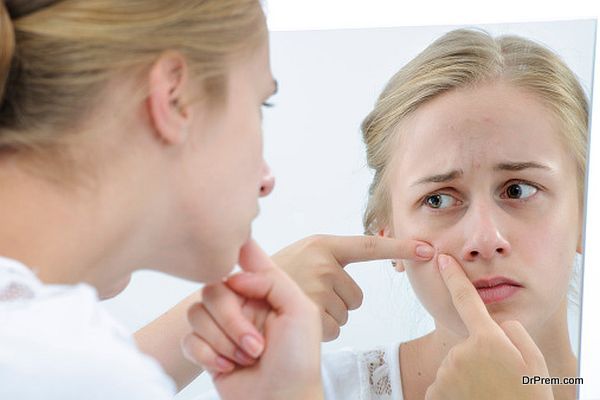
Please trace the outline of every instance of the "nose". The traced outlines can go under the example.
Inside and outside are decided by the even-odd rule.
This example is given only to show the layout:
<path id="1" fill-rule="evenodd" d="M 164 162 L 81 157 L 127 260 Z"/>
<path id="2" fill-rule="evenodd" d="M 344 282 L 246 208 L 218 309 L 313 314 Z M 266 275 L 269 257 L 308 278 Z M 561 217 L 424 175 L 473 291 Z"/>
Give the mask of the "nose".
<path id="1" fill-rule="evenodd" d="M 265 162 L 263 166 L 263 172 L 260 184 L 259 196 L 262 197 L 268 196 L 272 191 L 274 187 L 275 183 L 275 179 L 268 164 Z"/>
<path id="2" fill-rule="evenodd" d="M 467 217 L 466 232 L 466 240 L 462 252 L 462 257 L 464 261 L 475 261 L 479 259 L 490 261 L 496 256 L 508 256 L 511 251 L 511 246 L 509 242 L 503 235 L 493 214 L 490 206 L 484 205 L 470 210 L 471 214 Z"/>

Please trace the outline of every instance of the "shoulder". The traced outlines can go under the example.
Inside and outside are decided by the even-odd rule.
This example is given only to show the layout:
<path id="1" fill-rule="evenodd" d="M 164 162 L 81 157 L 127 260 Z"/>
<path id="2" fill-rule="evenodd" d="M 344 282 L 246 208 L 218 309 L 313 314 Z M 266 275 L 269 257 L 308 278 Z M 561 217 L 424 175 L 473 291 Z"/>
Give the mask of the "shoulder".
<path id="1" fill-rule="evenodd" d="M 322 374 L 327 400 L 332 400 L 352 398 L 363 400 L 379 400 L 397 398 L 393 396 L 393 380 L 395 372 L 399 370 L 399 362 L 398 355 L 399 343 L 363 350 L 346 348 L 323 355 Z"/>
<path id="2" fill-rule="evenodd" d="M 32 296 L 9 301 L 0 302 L 0 362 L 0 398 L 23 399 L 35 398 L 58 399 L 142 399 L 171 399 L 175 392 L 174 384 L 157 362 L 139 351 L 129 333 L 105 311 L 99 302 L 95 290 L 87 285 L 67 286 L 44 285 L 34 290 Z"/>

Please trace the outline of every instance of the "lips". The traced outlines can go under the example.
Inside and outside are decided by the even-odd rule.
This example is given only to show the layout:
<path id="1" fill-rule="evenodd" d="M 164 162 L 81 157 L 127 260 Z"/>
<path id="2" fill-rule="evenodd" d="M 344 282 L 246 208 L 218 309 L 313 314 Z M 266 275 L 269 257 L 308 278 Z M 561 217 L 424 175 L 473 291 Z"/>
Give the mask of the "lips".
<path id="1" fill-rule="evenodd" d="M 473 282 L 473 284 L 477 289 L 484 288 L 489 288 L 500 285 L 505 284 L 522 287 L 519 283 L 506 277 L 498 276 L 499 277 L 494 277 L 486 279 L 480 279 Z"/>
<path id="2" fill-rule="evenodd" d="M 501 302 L 511 297 L 523 288 L 523 286 L 517 282 L 505 277 L 500 276 L 484 279 L 480 279 L 473 282 L 473 284 L 485 304 Z"/>

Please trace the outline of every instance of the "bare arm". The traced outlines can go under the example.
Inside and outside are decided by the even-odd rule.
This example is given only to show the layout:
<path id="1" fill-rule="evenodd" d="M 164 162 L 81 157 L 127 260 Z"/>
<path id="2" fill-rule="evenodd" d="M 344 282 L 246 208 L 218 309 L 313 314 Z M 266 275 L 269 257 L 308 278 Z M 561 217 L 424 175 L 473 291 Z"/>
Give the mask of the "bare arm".
<path id="1" fill-rule="evenodd" d="M 153 321 L 136 332 L 134 336 L 140 350 L 158 360 L 167 374 L 171 376 L 176 383 L 178 392 L 195 379 L 204 370 L 184 358 L 180 345 L 181 339 L 191 331 L 187 318 L 187 311 L 192 304 L 201 301 L 200 291 L 196 291 L 175 306 Z"/>
<path id="2" fill-rule="evenodd" d="M 362 293 L 359 287 L 343 269 L 348 263 L 377 259 L 404 259 L 427 260 L 433 255 L 423 256 L 416 255 L 416 248 L 425 244 L 433 254 L 433 250 L 427 243 L 411 240 L 401 241 L 392 239 L 369 236 L 351 236 L 315 235 L 290 245 L 273 256 L 273 261 L 287 273 L 321 309 L 324 340 L 332 340 L 338 336 L 340 327 L 346 322 L 348 310 L 358 308 L 362 300 Z M 141 350 L 158 360 L 166 371 L 175 381 L 179 391 L 187 385 L 201 373 L 202 369 L 184 358 L 180 346 L 180 340 L 193 330 L 186 317 L 190 306 L 201 301 L 201 293 L 197 291 L 136 333 L 135 338 Z M 232 352 L 237 348 L 232 345 L 224 349 L 217 345 L 223 341 L 214 341 L 215 352 L 239 363 Z M 221 304 L 218 313 L 231 316 L 230 320 L 236 320 L 234 311 L 242 306 L 234 303 L 232 308 Z M 209 336 L 209 325 L 202 330 Z M 211 331 L 221 333 L 222 327 Z M 219 333 L 214 339 L 222 337 Z M 207 324 L 215 323 L 210 319 Z"/>

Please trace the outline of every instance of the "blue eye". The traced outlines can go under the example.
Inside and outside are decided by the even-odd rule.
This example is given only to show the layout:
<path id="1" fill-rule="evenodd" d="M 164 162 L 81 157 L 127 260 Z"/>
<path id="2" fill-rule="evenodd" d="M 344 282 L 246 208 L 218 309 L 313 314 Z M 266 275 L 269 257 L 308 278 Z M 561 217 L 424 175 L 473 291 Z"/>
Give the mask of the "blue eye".
<path id="1" fill-rule="evenodd" d="M 524 183 L 517 183 L 509 185 L 506 189 L 505 192 L 506 197 L 512 199 L 525 199 L 530 197 L 536 194 L 538 190 L 538 188 L 532 185 Z"/>
<path id="2" fill-rule="evenodd" d="M 454 197 L 444 194 L 433 194 L 428 196 L 424 199 L 424 203 L 429 207 L 435 209 L 441 209 L 450 207 L 456 205 L 457 201 Z"/>
<path id="3" fill-rule="evenodd" d="M 263 102 L 262 105 L 263 107 L 270 108 L 274 107 L 274 104 L 269 102 Z"/>

